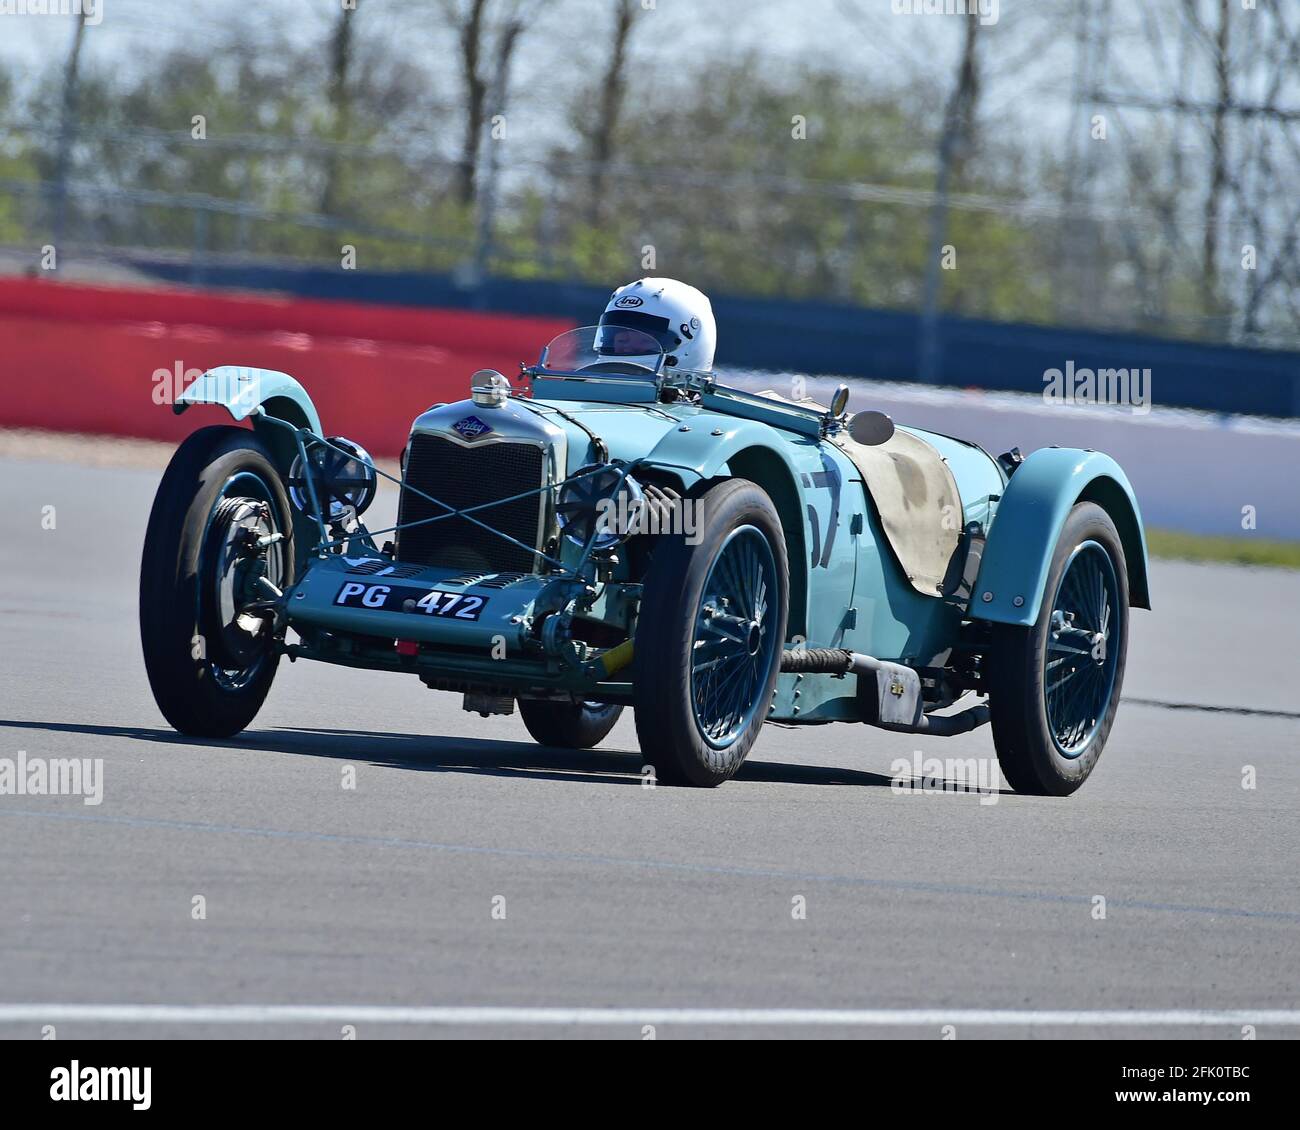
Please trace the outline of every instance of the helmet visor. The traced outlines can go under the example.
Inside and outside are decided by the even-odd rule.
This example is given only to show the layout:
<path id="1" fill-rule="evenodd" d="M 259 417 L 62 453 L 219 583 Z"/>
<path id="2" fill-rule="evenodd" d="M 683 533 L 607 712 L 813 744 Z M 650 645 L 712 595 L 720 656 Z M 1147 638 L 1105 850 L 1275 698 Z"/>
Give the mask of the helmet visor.
<path id="1" fill-rule="evenodd" d="M 682 339 L 674 330 L 668 319 L 642 312 L 625 310 L 611 310 L 603 314 L 599 321 L 595 347 L 602 356 L 619 356 L 640 355 L 649 352 L 670 352 L 679 347 Z M 646 337 L 654 340 L 653 351 L 636 345 L 644 346 Z"/>

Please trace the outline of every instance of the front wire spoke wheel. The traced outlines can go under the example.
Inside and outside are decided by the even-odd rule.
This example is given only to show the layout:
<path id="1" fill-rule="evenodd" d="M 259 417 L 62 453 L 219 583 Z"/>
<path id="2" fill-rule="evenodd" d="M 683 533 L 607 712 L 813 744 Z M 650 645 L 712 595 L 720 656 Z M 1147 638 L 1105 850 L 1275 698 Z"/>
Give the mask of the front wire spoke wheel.
<path id="1" fill-rule="evenodd" d="M 702 520 L 698 538 L 665 537 L 655 550 L 645 581 L 637 619 L 633 681 L 636 727 L 642 753 L 662 782 L 712 788 L 734 775 L 754 743 L 771 708 L 787 626 L 790 582 L 786 540 L 773 499 L 757 483 L 730 478 L 700 491 L 698 498 Z"/>
<path id="2" fill-rule="evenodd" d="M 764 534 L 753 526 L 743 526 L 731 531 L 712 565 L 697 618 L 692 653 L 696 658 L 692 678 L 696 722 L 702 737 L 716 748 L 727 747 L 752 719 L 759 706 L 758 695 L 770 664 L 774 642 L 775 618 L 765 593 L 776 584 L 774 555 Z M 716 658 L 698 659 L 703 644 L 724 642 L 731 646 Z"/>
<path id="3" fill-rule="evenodd" d="M 251 723 L 271 686 L 279 658 L 275 607 L 296 576 L 289 501 L 276 459 L 253 432 L 230 425 L 197 430 L 181 444 L 160 481 L 145 537 L 140 580 L 140 633 L 146 671 L 158 707 L 171 725 L 184 734 L 206 737 L 229 737 Z"/>
<path id="4" fill-rule="evenodd" d="M 204 579 L 197 594 L 196 618 L 207 638 L 209 669 L 213 680 L 232 691 L 252 684 L 270 658 L 275 616 L 263 606 L 268 594 L 281 591 L 291 580 L 286 574 L 281 524 L 288 518 L 277 513 L 275 492 L 263 476 L 243 469 L 223 484 L 207 521 L 199 562 L 199 576 Z"/>

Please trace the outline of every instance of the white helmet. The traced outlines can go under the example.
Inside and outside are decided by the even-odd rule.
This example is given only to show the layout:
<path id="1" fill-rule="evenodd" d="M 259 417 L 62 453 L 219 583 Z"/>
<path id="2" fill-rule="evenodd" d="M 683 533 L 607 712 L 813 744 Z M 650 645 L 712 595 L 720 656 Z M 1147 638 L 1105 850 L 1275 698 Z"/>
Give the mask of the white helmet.
<path id="1" fill-rule="evenodd" d="M 599 321 L 601 331 L 596 340 L 597 353 L 607 356 L 616 356 L 622 361 L 651 365 L 657 364 L 657 356 L 625 356 L 618 346 L 616 336 L 604 327 L 619 327 L 640 331 L 653 337 L 666 355 L 665 367 L 707 372 L 712 369 L 716 338 L 716 325 L 709 299 L 698 289 L 673 279 L 645 278 L 621 287 L 614 291 Z"/>

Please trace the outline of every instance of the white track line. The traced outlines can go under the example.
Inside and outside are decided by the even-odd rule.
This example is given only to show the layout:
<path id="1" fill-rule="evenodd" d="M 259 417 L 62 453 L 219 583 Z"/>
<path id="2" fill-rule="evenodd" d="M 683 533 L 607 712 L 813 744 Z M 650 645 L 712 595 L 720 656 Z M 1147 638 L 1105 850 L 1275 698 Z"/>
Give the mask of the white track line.
<path id="1" fill-rule="evenodd" d="M 982 1026 L 1210 1026 L 1250 1024 L 1300 1026 L 1300 1009 L 1044 1010 L 954 1009 L 839 1009 L 606 1007 L 580 1008 L 549 1007 L 298 1005 L 160 1005 L 35 1003 L 31 1004 L 0 1004 L 0 1023 L 73 1021 L 117 1023 L 244 1024 L 316 1023 L 321 1022 L 442 1025 L 632 1025 L 653 1024 L 703 1026 L 719 1025 L 932 1026 L 948 1024 Z"/>

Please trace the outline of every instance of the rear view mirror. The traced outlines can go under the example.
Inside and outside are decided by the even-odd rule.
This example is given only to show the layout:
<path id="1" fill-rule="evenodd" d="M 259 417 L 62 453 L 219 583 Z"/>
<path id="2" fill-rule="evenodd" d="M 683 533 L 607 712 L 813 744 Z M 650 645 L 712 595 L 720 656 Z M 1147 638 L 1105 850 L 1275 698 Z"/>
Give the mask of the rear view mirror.
<path id="1" fill-rule="evenodd" d="M 850 435 L 855 442 L 867 446 L 877 446 L 888 442 L 894 434 L 895 428 L 891 417 L 879 411 L 867 411 L 854 414 L 849 421 L 848 428 Z"/>

